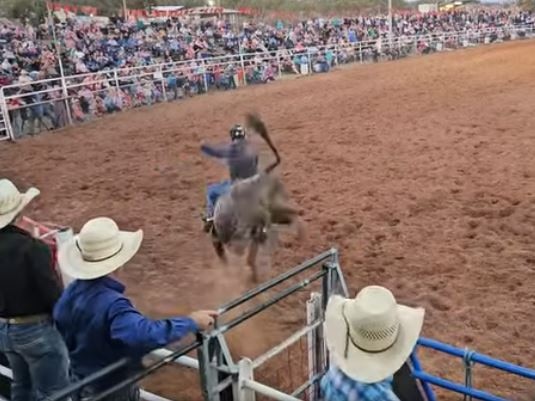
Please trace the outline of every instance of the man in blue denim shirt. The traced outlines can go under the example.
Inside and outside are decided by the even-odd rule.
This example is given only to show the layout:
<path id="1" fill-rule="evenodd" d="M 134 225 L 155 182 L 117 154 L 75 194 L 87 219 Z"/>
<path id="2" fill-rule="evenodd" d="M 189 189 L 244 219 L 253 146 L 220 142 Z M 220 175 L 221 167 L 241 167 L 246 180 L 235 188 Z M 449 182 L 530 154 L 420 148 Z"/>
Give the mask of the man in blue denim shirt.
<path id="1" fill-rule="evenodd" d="M 325 314 L 325 340 L 331 356 L 331 367 L 321 381 L 320 385 L 324 401 L 400 401 L 393 389 L 393 375 L 403 366 L 415 347 L 423 324 L 424 308 L 412 308 L 397 304 L 393 295 L 388 289 L 378 286 L 368 286 L 361 290 L 354 299 L 348 299 L 335 295 L 329 300 Z"/>
<path id="2" fill-rule="evenodd" d="M 13 381 L 11 387 L 11 401 L 41 401 L 69 385 L 68 365 L 68 352 L 61 336 L 52 323 L 52 310 L 62 291 L 61 284 L 54 271 L 52 253 L 47 245 L 16 225 L 18 217 L 24 208 L 39 192 L 35 187 L 21 194 L 11 181 L 1 178 L 0 183 L 0 353 L 5 354 L 13 374 Z"/>
<path id="3" fill-rule="evenodd" d="M 59 261 L 61 269 L 69 276 L 75 279 L 63 293 L 54 310 L 54 319 L 67 344 L 71 361 L 71 369 L 76 379 L 80 380 L 125 357 L 130 357 L 133 363 L 129 366 L 86 388 L 83 396 L 89 396 L 109 387 L 128 376 L 132 371 L 140 367 L 141 358 L 148 352 L 184 338 L 186 335 L 210 328 L 216 315 L 215 311 L 200 311 L 192 313 L 189 317 L 180 317 L 158 320 L 151 320 L 136 310 L 124 293 L 125 287 L 114 277 L 118 270 L 136 254 L 141 244 L 143 235 L 141 230 L 134 232 L 120 231 L 115 222 L 108 218 L 97 218 L 87 222 L 77 236 L 60 247 L 59 252 Z M 135 385 L 111 396 L 110 400 L 138 400 L 139 390 Z"/>

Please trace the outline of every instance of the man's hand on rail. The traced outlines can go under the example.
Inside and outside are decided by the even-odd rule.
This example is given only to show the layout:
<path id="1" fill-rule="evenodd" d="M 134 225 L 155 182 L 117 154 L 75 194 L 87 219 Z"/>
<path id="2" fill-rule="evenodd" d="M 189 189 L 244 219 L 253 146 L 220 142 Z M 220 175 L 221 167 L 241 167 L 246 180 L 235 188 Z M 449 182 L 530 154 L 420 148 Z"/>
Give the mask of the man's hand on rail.
<path id="1" fill-rule="evenodd" d="M 199 330 L 204 331 L 209 329 L 213 327 L 215 319 L 218 315 L 218 311 L 208 310 L 202 310 L 191 313 L 190 317 L 193 319 L 199 328 Z"/>

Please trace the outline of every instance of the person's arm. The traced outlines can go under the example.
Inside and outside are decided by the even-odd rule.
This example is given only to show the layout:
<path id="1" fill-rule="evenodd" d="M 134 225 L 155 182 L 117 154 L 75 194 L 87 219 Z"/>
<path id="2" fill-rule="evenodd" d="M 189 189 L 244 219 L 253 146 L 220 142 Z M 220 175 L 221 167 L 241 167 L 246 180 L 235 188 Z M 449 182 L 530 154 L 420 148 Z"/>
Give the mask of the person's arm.
<path id="1" fill-rule="evenodd" d="M 113 340 L 121 342 L 133 351 L 133 353 L 146 353 L 165 346 L 181 339 L 190 333 L 198 331 L 198 326 L 192 318 L 188 317 L 180 317 L 158 320 L 152 320 L 144 316 L 134 308 L 130 301 L 124 297 L 113 302 L 110 308 L 108 317 L 110 324 L 110 335 Z"/>
<path id="2" fill-rule="evenodd" d="M 201 152 L 209 156 L 219 158 L 229 158 L 230 156 L 230 146 L 213 146 L 205 144 L 201 144 Z"/>
<path id="3" fill-rule="evenodd" d="M 48 310 L 52 311 L 55 304 L 62 292 L 62 287 L 54 270 L 52 253 L 49 247 L 44 243 L 37 240 L 33 240 L 26 253 L 26 259 L 28 263 L 31 279 L 35 282 L 35 287 L 41 298 Z"/>

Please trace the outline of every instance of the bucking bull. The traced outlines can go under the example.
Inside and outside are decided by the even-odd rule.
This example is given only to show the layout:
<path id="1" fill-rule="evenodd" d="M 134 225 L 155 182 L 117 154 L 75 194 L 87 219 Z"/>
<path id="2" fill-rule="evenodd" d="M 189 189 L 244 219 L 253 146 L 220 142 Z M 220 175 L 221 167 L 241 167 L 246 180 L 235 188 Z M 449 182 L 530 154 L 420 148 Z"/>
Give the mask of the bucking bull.
<path id="1" fill-rule="evenodd" d="M 275 160 L 256 175 L 246 179 L 235 181 L 228 192 L 220 196 L 215 205 L 211 235 L 213 246 L 219 258 L 226 263 L 227 259 L 225 250 L 231 248 L 238 249 L 237 253 L 242 254 L 248 247 L 247 263 L 253 273 L 253 279 L 257 281 L 258 275 L 256 261 L 259 247 L 266 242 L 273 225 L 283 225 L 287 226 L 297 223 L 299 239 L 303 237 L 304 232 L 298 217 L 298 210 L 289 205 L 287 194 L 281 181 L 272 171 L 282 162 L 278 151 L 271 140 L 264 122 L 256 114 L 247 114 L 246 123 L 248 127 L 261 136 L 273 152 Z"/>

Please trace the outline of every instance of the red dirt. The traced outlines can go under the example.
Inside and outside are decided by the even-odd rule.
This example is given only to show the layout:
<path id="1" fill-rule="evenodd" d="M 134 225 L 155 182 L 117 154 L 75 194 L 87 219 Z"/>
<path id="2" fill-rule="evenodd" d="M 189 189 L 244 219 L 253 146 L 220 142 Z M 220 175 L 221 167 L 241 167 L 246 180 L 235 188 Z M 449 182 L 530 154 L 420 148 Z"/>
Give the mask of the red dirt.
<path id="1" fill-rule="evenodd" d="M 224 168 L 200 155 L 199 141 L 225 141 L 228 127 L 253 108 L 263 115 L 283 156 L 282 173 L 293 199 L 304 208 L 309 238 L 301 245 L 290 238 L 277 250 L 271 276 L 332 246 L 339 248 L 345 275 L 352 292 L 374 282 L 389 287 L 401 301 L 427 308 L 424 335 L 460 346 L 466 345 L 493 356 L 534 367 L 535 275 L 535 192 L 533 156 L 535 152 L 535 42 L 518 42 L 375 65 L 359 66 L 330 74 L 198 97 L 182 103 L 165 104 L 113 116 L 86 125 L 0 146 L 2 174 L 24 186 L 34 184 L 42 189 L 42 195 L 29 214 L 36 219 L 71 224 L 78 230 L 83 222 L 99 215 L 114 217 L 123 228 L 146 230 L 142 250 L 125 272 L 129 292 L 141 310 L 155 316 L 183 313 L 195 308 L 214 307 L 251 287 L 247 274 L 240 266 L 222 268 L 215 260 L 207 238 L 201 233 L 198 215 L 203 204 L 205 184 L 225 176 Z M 257 352 L 295 329 L 303 310 L 294 303 L 280 306 L 276 313 L 250 325 L 233 343 L 243 355 Z M 509 396 L 521 395 L 527 386 L 476 367 L 476 385 Z M 462 362 L 425 353 L 424 364 L 433 371 L 451 377 L 460 377 Z M 168 396 L 186 384 L 175 379 L 165 385 L 156 379 L 156 387 Z"/>

